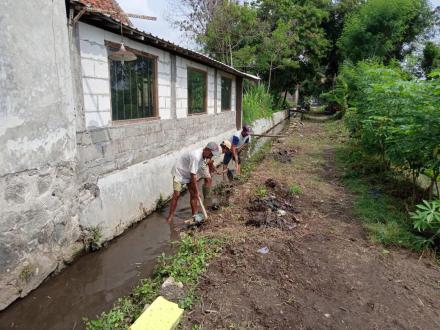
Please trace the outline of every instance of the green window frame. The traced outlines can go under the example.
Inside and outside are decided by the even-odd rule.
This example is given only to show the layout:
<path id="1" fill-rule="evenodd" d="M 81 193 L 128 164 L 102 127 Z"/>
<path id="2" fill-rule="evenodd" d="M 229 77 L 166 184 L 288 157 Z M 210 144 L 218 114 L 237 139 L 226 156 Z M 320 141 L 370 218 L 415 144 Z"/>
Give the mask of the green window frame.
<path id="1" fill-rule="evenodd" d="M 156 91 L 156 71 L 157 61 L 155 57 L 131 49 L 129 50 L 136 53 L 137 60 L 123 63 L 109 59 L 112 119 L 114 121 L 131 120 L 154 117 L 157 116 Z M 109 47 L 109 51 L 115 51 L 115 48 Z"/>
<path id="2" fill-rule="evenodd" d="M 188 114 L 198 114 L 207 112 L 207 72 L 202 70 L 192 68 L 188 68 L 187 71 L 188 102 Z"/>
<path id="3" fill-rule="evenodd" d="M 221 79 L 221 111 L 230 111 L 232 106 L 232 79 L 227 77 L 222 76 Z"/>

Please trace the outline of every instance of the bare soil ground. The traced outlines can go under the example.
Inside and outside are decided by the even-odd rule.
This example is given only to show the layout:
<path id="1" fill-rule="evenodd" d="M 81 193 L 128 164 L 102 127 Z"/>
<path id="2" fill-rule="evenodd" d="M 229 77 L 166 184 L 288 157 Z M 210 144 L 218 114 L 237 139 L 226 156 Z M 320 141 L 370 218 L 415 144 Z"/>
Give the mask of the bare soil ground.
<path id="1" fill-rule="evenodd" d="M 351 211 L 353 198 L 340 182 L 341 175 L 334 162 L 334 144 L 337 139 L 326 128 L 326 124 L 306 122 L 304 126 L 292 122 L 285 132 L 291 137 L 275 141 L 271 151 L 258 166 L 247 183 L 233 187 L 229 205 L 212 214 L 211 221 L 199 229 L 204 234 L 227 237 L 228 243 L 221 253 L 212 261 L 198 286 L 197 293 L 200 298 L 192 310 L 186 313 L 183 328 L 212 329 L 440 329 L 440 271 L 435 261 L 401 249 L 388 250 L 369 241 L 359 221 L 353 217 Z M 291 185 L 298 185 L 302 191 L 294 196 L 287 192 Z M 283 216 L 271 209 L 272 201 L 279 203 L 273 208 L 286 210 Z M 256 251 L 265 245 L 270 249 L 266 255 Z M 264 220 L 259 227 L 251 222 L 256 219 Z"/>

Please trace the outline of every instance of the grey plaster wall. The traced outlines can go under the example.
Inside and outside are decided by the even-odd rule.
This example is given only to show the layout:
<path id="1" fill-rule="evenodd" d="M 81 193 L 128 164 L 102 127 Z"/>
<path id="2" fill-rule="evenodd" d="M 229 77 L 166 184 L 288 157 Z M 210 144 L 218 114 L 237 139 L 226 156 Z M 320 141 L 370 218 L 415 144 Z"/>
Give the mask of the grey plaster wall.
<path id="1" fill-rule="evenodd" d="M 27 1 L 1 0 L 0 13 L 0 157 L 0 310 L 18 297 L 25 295 L 58 267 L 62 260 L 71 256 L 79 235 L 77 210 L 75 178 L 76 166 L 75 162 L 76 144 L 68 38 L 64 1 L 40 0 Z"/>

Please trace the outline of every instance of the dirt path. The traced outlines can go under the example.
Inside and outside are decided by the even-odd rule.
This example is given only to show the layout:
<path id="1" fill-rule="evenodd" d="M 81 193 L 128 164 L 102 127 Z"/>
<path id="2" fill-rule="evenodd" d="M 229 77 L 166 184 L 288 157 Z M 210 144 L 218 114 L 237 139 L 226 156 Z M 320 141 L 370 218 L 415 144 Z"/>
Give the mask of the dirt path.
<path id="1" fill-rule="evenodd" d="M 182 328 L 191 329 L 194 324 L 200 329 L 440 329 L 440 270 L 433 262 L 405 250 L 393 249 L 389 252 L 381 246 L 370 243 L 360 224 L 351 214 L 352 197 L 343 187 L 334 161 L 333 136 L 323 123 L 307 123 L 303 126 L 293 123 L 286 131 L 291 137 L 274 143 L 272 150 L 258 166 L 247 183 L 234 187 L 230 205 L 212 216 L 211 221 L 201 229 L 203 233 L 227 237 L 228 244 L 219 256 L 213 260 L 198 287 L 199 301 L 187 315 Z M 274 202 L 288 213 L 279 215 L 269 209 Z M 261 254 L 256 251 L 263 246 L 269 247 L 269 253 Z M 261 223 L 268 225 L 259 227 L 244 224 L 249 221 L 255 225 Z"/>

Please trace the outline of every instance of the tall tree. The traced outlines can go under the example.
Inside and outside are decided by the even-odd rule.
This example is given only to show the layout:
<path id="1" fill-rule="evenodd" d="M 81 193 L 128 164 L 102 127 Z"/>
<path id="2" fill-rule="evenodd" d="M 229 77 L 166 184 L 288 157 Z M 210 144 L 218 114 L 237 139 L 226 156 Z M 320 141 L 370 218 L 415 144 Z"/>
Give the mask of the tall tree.
<path id="1" fill-rule="evenodd" d="M 274 92 L 289 91 L 293 93 L 296 84 L 308 81 L 314 85 L 320 81 L 321 60 L 326 54 L 329 45 L 321 24 L 327 19 L 328 15 L 326 8 L 329 4 L 330 0 L 260 0 L 257 4 L 259 11 L 259 19 L 268 23 L 271 28 L 266 41 L 271 41 L 276 44 L 271 46 L 271 42 L 262 43 L 259 70 L 264 77 L 271 80 L 271 88 Z M 278 51 L 278 56 L 268 56 L 274 46 Z"/>
<path id="2" fill-rule="evenodd" d="M 227 0 L 177 0 L 179 1 L 169 0 L 169 10 L 167 20 L 185 34 L 185 36 L 193 41 L 199 41 L 198 37 L 206 33 L 208 24 L 211 22 L 216 8 Z"/>
<path id="3" fill-rule="evenodd" d="M 433 14 L 427 0 L 370 0 L 361 6 L 359 10 L 351 15 L 345 23 L 341 37 L 338 44 L 345 58 L 349 59 L 355 62 L 366 59 L 375 57 L 389 62 L 393 57 L 401 61 L 405 54 L 411 51 L 411 43 L 415 41 L 416 37 L 427 30 L 432 25 Z"/>
<path id="4" fill-rule="evenodd" d="M 256 45 L 260 43 L 267 30 L 268 25 L 257 19 L 257 8 L 247 5 L 240 5 L 234 2 L 229 1 L 225 1 L 216 7 L 211 20 L 207 26 L 206 32 L 198 37 L 204 49 L 209 55 L 230 65 L 241 69 L 245 69 L 255 64 L 256 58 Z"/>
<path id="5" fill-rule="evenodd" d="M 330 88 L 333 84 L 333 81 L 339 70 L 339 66 L 343 61 L 337 42 L 342 33 L 345 21 L 347 17 L 358 9 L 361 4 L 365 2 L 365 0 L 338 0 L 331 2 L 327 9 L 329 16 L 327 20 L 323 21 L 323 27 L 330 44 L 330 48 L 327 55 L 323 60 L 323 64 L 326 68 L 325 73 L 327 77 L 326 81 Z"/>

